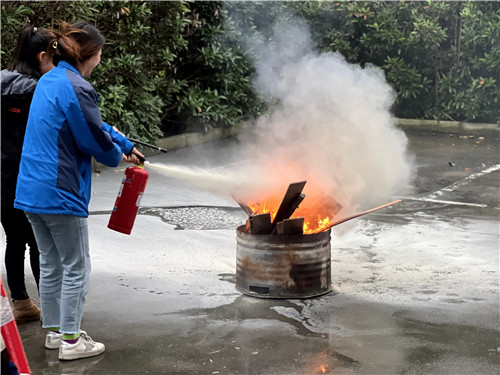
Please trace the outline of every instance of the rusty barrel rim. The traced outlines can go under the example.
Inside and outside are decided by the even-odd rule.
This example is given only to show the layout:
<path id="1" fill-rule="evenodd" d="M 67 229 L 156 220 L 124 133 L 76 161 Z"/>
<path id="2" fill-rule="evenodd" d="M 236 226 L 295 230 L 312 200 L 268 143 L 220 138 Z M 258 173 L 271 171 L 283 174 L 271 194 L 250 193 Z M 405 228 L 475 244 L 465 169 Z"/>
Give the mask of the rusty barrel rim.
<path id="1" fill-rule="evenodd" d="M 236 228 L 237 237 L 244 238 L 253 239 L 253 238 L 270 243 L 277 244 L 302 243 L 306 243 L 315 242 L 324 239 L 328 238 L 329 242 L 331 239 L 331 228 L 326 231 L 312 234 L 304 234 L 282 235 L 260 234 L 256 234 L 246 233 L 246 225 L 242 225 Z"/>

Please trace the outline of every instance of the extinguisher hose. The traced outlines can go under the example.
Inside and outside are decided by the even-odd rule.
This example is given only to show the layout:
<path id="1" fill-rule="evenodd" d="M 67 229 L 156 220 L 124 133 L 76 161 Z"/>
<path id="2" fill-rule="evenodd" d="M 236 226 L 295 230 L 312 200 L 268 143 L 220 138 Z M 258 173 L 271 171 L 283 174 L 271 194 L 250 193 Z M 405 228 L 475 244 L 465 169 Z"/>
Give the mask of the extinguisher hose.
<path id="1" fill-rule="evenodd" d="M 156 150 L 166 153 L 167 153 L 167 150 L 163 148 L 161 148 L 157 146 L 140 141 L 135 139 L 129 138 L 130 141 L 144 146 L 149 147 Z"/>

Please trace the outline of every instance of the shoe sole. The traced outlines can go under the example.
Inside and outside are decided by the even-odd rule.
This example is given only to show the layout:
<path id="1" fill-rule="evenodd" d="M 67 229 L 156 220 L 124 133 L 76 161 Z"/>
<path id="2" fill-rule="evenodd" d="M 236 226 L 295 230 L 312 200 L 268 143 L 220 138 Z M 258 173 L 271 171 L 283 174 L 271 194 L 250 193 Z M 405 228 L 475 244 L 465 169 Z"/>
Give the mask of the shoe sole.
<path id="1" fill-rule="evenodd" d="M 95 356 L 102 354 L 105 350 L 105 347 L 101 350 L 96 352 L 97 351 L 82 353 L 69 354 L 63 355 L 59 354 L 59 360 L 74 360 L 92 357 Z"/>
<path id="2" fill-rule="evenodd" d="M 60 347 L 60 340 L 59 343 L 48 344 L 46 341 L 45 346 L 45 348 L 48 349 L 52 350 L 57 349 L 61 348 Z"/>
<path id="3" fill-rule="evenodd" d="M 17 318 L 15 319 L 16 323 L 16 325 L 21 325 L 29 322 L 40 321 L 40 317 L 26 317 L 24 318 Z"/>

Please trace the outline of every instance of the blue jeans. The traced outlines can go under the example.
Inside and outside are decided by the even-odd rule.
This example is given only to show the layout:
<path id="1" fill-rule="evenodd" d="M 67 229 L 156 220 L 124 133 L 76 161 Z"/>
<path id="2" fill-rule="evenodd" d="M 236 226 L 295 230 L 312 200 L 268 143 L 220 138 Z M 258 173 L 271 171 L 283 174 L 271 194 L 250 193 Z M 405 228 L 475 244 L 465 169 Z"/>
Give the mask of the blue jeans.
<path id="1" fill-rule="evenodd" d="M 36 238 L 40 254 L 40 287 L 39 291 L 42 314 L 43 328 L 60 327 L 60 331 L 68 334 L 79 333 L 85 300 L 89 285 L 90 263 L 88 232 L 87 218 L 65 215 L 37 214 L 26 212 Z"/>

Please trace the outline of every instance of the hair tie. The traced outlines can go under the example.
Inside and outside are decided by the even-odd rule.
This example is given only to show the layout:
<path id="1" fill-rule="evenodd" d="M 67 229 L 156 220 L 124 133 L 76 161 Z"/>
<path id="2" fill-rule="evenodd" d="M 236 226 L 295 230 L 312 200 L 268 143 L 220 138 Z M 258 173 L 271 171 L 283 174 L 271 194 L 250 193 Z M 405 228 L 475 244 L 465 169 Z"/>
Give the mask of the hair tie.
<path id="1" fill-rule="evenodd" d="M 55 40 L 52 44 L 52 48 L 55 49 L 57 49 L 58 45 L 58 42 L 56 41 Z"/>

